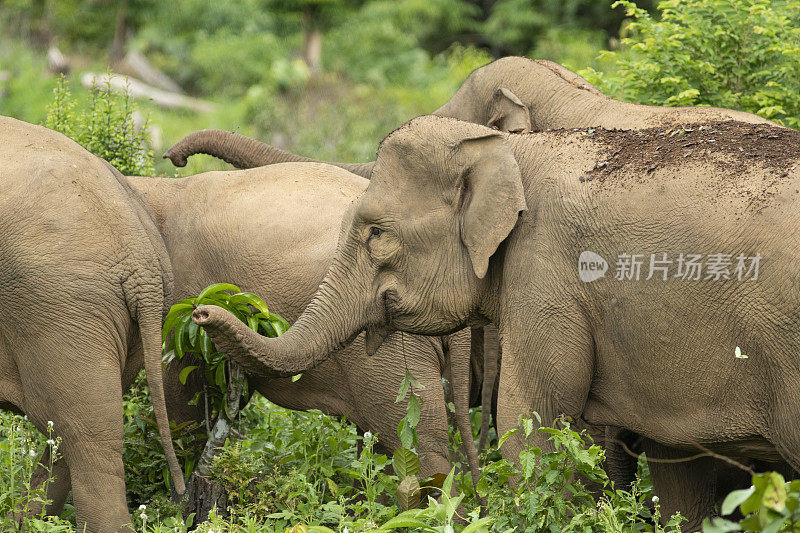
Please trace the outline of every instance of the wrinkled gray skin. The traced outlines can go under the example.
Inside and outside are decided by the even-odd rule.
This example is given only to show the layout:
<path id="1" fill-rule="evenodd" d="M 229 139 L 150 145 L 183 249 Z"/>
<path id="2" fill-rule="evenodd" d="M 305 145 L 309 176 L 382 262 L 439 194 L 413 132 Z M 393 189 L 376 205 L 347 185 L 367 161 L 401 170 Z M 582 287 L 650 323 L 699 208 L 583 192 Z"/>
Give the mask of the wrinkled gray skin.
<path id="1" fill-rule="evenodd" d="M 291 322 L 296 319 L 312 298 L 332 258 L 345 211 L 365 189 L 369 181 L 328 164 L 290 163 L 245 171 L 211 172 L 179 179 L 128 176 L 128 181 L 149 206 L 164 240 L 175 274 L 175 291 L 170 303 L 198 294 L 203 288 L 218 281 L 229 282 L 261 296 L 273 310 Z M 395 428 L 405 413 L 405 403 L 394 402 L 405 371 L 404 354 L 411 372 L 424 386 L 422 415 L 418 427 L 422 477 L 450 471 L 447 411 L 441 378 L 448 368 L 459 431 L 471 435 L 468 411 L 470 384 L 470 337 L 466 331 L 443 337 L 426 337 L 393 332 L 371 358 L 367 356 L 363 335 L 293 383 L 289 377 L 270 376 L 264 367 L 249 378 L 249 387 L 280 406 L 299 410 L 318 409 L 331 416 L 346 416 L 362 430 L 379 435 L 377 450 L 390 454 L 400 445 Z M 177 379 L 183 366 L 196 361 L 172 362 L 163 372 L 169 418 L 177 423 L 205 420 L 204 407 L 187 405 L 196 392 L 203 391 L 203 372 L 192 372 L 185 386 Z M 70 484 L 57 481 L 48 485 L 48 497 L 63 503 Z M 472 472 L 478 472 L 477 454 L 470 438 L 462 439 Z"/>
<path id="2" fill-rule="evenodd" d="M 48 421 L 53 421 L 52 435 L 63 439 L 59 451 L 64 459 L 55 471 L 57 478 L 71 480 L 79 529 L 92 532 L 129 531 L 130 517 L 127 509 L 122 458 L 122 393 L 144 363 L 148 374 L 154 410 L 165 452 L 179 492 L 183 492 L 183 476 L 174 454 L 167 421 L 161 373 L 161 323 L 166 301 L 172 295 L 172 274 L 164 245 L 147 209 L 117 170 L 59 133 L 6 117 L 0 117 L 0 223 L 3 233 L 0 243 L 0 388 L 0 407 L 24 414 L 41 432 L 48 434 Z"/>
<path id="3" fill-rule="evenodd" d="M 516 427 L 518 415 L 536 410 L 548 425 L 561 413 L 594 425 L 619 427 L 690 455 L 699 443 L 715 452 L 752 460 L 785 461 L 796 470 L 800 467 L 800 426 L 796 414 L 800 404 L 799 334 L 795 326 L 800 293 L 792 282 L 798 259 L 800 163 L 779 180 L 775 170 L 751 161 L 738 167 L 742 155 L 713 151 L 663 164 L 651 172 L 628 165 L 606 180 L 581 181 L 614 146 L 575 131 L 508 136 L 477 125 L 431 116 L 415 119 L 383 140 L 368 188 L 355 209 L 351 224 L 317 295 L 291 329 L 278 340 L 255 335 L 220 308 L 198 308 L 193 319 L 208 330 L 217 346 L 241 364 L 287 372 L 302 372 L 339 343 L 362 330 L 375 337 L 386 329 L 436 335 L 491 321 L 499 326 L 503 356 L 498 399 L 499 432 Z M 761 254 L 762 273 L 757 282 L 650 283 L 601 280 L 587 285 L 577 277 L 578 256 L 587 249 L 608 257 L 637 252 Z M 507 458 L 515 458 L 523 445 L 515 439 L 502 448 Z M 740 346 L 749 359 L 733 358 L 734 347 Z M 551 445 L 536 434 L 533 443 L 548 450 Z"/>
<path id="4" fill-rule="evenodd" d="M 554 62 L 517 57 L 506 57 L 492 62 L 472 72 L 452 98 L 431 114 L 489 126 L 504 132 L 518 133 L 563 128 L 603 127 L 609 129 L 634 129 L 654 126 L 729 119 L 755 123 L 772 123 L 759 116 L 734 110 L 710 107 L 657 107 L 621 102 L 605 95 L 577 74 Z M 163 155 L 179 167 L 185 166 L 187 158 L 197 153 L 213 155 L 239 168 L 247 168 L 291 161 L 314 161 L 226 130 L 209 130 L 195 131 L 174 145 Z M 375 163 L 335 163 L 331 163 L 368 178 Z"/>

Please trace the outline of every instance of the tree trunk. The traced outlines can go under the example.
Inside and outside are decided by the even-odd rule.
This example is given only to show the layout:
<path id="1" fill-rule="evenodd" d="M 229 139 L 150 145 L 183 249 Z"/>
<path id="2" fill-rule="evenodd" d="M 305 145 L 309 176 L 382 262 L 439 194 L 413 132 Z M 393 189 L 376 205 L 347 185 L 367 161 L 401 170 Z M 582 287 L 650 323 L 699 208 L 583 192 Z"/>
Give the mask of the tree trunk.
<path id="1" fill-rule="evenodd" d="M 230 435 L 233 423 L 239 412 L 245 381 L 244 373 L 239 366 L 228 363 L 230 376 L 226 409 L 221 410 L 214 425 L 211 430 L 200 458 L 187 484 L 187 490 L 183 500 L 184 504 L 184 516 L 195 513 L 194 523 L 198 524 L 207 519 L 211 510 L 216 507 L 218 513 L 226 513 L 228 500 L 226 492 L 224 488 L 210 479 L 210 468 L 216 455 Z"/>
<path id="2" fill-rule="evenodd" d="M 109 53 L 109 61 L 112 66 L 121 61 L 125 54 L 125 47 L 127 38 L 128 26 L 127 22 L 128 0 L 124 0 L 119 3 L 117 11 L 114 36 Z"/>
<path id="3" fill-rule="evenodd" d="M 306 9 L 303 16 L 303 21 L 304 39 L 302 51 L 302 56 L 312 75 L 320 72 L 321 68 L 322 40 L 322 34 L 313 9 L 309 5 Z"/>

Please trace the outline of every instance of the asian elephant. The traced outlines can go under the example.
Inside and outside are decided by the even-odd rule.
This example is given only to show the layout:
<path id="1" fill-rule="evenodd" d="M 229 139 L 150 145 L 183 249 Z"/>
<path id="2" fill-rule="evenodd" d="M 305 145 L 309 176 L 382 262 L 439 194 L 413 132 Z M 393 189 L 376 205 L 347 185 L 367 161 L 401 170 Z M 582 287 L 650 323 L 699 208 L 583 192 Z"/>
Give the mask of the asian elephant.
<path id="1" fill-rule="evenodd" d="M 515 133 L 563 128 L 603 127 L 610 129 L 633 129 L 670 124 L 675 125 L 712 120 L 734 120 L 756 123 L 774 123 L 757 115 L 729 109 L 710 107 L 669 107 L 649 106 L 624 102 L 608 97 L 577 74 L 554 62 L 517 57 L 504 57 L 474 70 L 450 100 L 431 114 L 489 126 L 502 131 Z M 184 137 L 163 155 L 179 167 L 185 166 L 187 158 L 197 153 L 208 154 L 222 159 L 238 168 L 248 168 L 290 161 L 314 161 L 239 134 L 221 130 L 200 130 Z M 374 162 L 362 163 L 331 163 L 368 178 Z"/>
<path id="2" fill-rule="evenodd" d="M 369 181 L 338 168 L 324 164 L 290 163 L 245 171 L 211 172 L 178 179 L 128 176 L 128 181 L 152 211 L 174 269 L 175 289 L 170 303 L 199 293 L 205 286 L 222 281 L 233 283 L 264 298 L 271 310 L 293 322 L 312 298 L 334 254 L 344 211 L 364 190 Z M 296 381 L 262 374 L 249 376 L 249 390 L 256 390 L 272 402 L 291 409 L 318 409 L 332 416 L 346 416 L 362 430 L 378 434 L 377 450 L 391 454 L 400 444 L 397 435 L 397 424 L 405 414 L 405 404 L 394 402 L 405 372 L 404 359 L 413 375 L 424 385 L 422 413 L 418 428 L 421 477 L 450 471 L 448 420 L 442 377 L 449 364 L 458 429 L 463 433 L 464 452 L 477 482 L 478 458 L 472 441 L 468 409 L 471 383 L 481 376 L 470 377 L 470 334 L 466 331 L 442 337 L 426 337 L 393 332 L 372 357 L 367 357 L 363 335 Z M 173 361 L 164 371 L 165 392 L 170 418 L 178 423 L 205 419 L 204 408 L 187 405 L 195 393 L 203 390 L 204 372 L 193 372 L 184 386 L 178 378 L 183 365 L 198 363 Z M 57 481 L 48 485 L 48 497 L 63 502 L 70 484 Z"/>
<path id="3" fill-rule="evenodd" d="M 262 297 L 272 310 L 293 323 L 311 300 L 334 255 L 344 213 L 366 188 L 368 180 L 330 165 L 310 163 L 289 163 L 244 171 L 212 172 L 178 179 L 139 177 L 129 178 L 154 213 L 173 265 L 177 298 L 191 297 L 213 282 L 231 282 Z M 408 362 L 408 370 L 424 385 L 422 417 L 418 427 L 422 477 L 450 471 L 447 413 L 442 380 L 448 362 L 452 365 L 452 382 L 459 429 L 468 434 L 462 441 L 472 444 L 468 408 L 470 389 L 470 334 L 465 331 L 442 337 L 426 337 L 394 332 L 370 358 L 362 335 L 295 381 L 263 372 L 250 377 L 250 390 L 257 390 L 273 403 L 295 410 L 318 409 L 332 416 L 346 416 L 361 429 L 379 435 L 379 448 L 390 453 L 400 446 L 396 425 L 405 414 L 405 404 L 394 402 Z M 172 367 L 165 376 L 169 405 L 181 409 L 203 385 L 200 371 L 190 386 L 181 386 L 177 379 L 180 368 Z M 474 445 L 466 447 L 471 466 L 477 474 L 477 457 Z M 203 420 L 202 408 L 192 413 L 193 418 Z"/>
<path id="4" fill-rule="evenodd" d="M 178 492 L 183 492 L 183 476 L 174 453 L 167 419 L 161 369 L 161 319 L 173 291 L 172 269 L 163 242 L 148 210 L 118 171 L 62 134 L 6 117 L 0 117 L 0 222 L 3 233 L 0 243 L 0 382 L 0 407 L 25 415 L 41 431 L 62 439 L 59 451 L 63 457 L 55 476 L 72 482 L 78 529 L 92 532 L 129 531 L 130 517 L 127 508 L 122 458 L 123 416 L 122 400 L 123 384 L 133 378 L 144 363 L 149 380 L 154 411 L 166 457 Z"/>
<path id="5" fill-rule="evenodd" d="M 219 348 L 243 365 L 290 373 L 303 371 L 344 340 L 363 330 L 375 344 L 389 330 L 436 336 L 490 321 L 499 326 L 503 356 L 498 397 L 499 432 L 515 427 L 519 415 L 537 411 L 547 425 L 561 413 L 597 425 L 619 427 L 671 449 L 694 453 L 698 444 L 717 453 L 770 462 L 786 461 L 796 471 L 800 466 L 800 394 L 797 261 L 800 161 L 800 133 L 785 128 L 728 121 L 624 131 L 593 129 L 511 135 L 452 119 L 428 116 L 412 120 L 382 141 L 369 186 L 349 215 L 350 222 L 331 266 L 313 301 L 291 329 L 278 340 L 257 336 L 217 306 L 196 309 L 193 320 L 207 330 Z M 523 443 L 517 440 L 503 450 L 514 459 Z M 549 446 L 538 434 L 535 445 Z"/>
<path id="6" fill-rule="evenodd" d="M 618 101 L 605 95 L 577 74 L 556 63 L 519 57 L 505 57 L 475 70 L 451 99 L 432 114 L 485 125 L 507 132 L 539 131 L 548 129 L 602 127 L 613 129 L 635 129 L 648 127 L 686 124 L 707 120 L 736 120 L 745 122 L 775 124 L 759 116 L 734 110 L 709 107 L 664 107 L 640 105 Z M 682 510 L 692 524 L 713 511 L 714 503 L 734 486 L 729 481 L 736 477 L 736 472 L 720 461 L 704 458 L 685 464 L 652 464 L 654 485 L 659 494 L 670 493 L 689 502 L 714 493 L 706 488 L 718 469 L 719 478 L 728 481 L 720 484 L 717 496 L 702 510 L 692 503 L 694 511 L 690 513 L 688 504 L 680 503 L 672 504 L 673 498 L 661 497 L 664 511 Z M 310 160 L 240 135 L 219 130 L 202 130 L 190 134 L 170 148 L 164 156 L 178 166 L 185 166 L 186 158 L 196 153 L 207 153 L 221 158 L 237 167 L 245 168 L 285 161 Z M 623 441 L 628 445 L 639 444 L 637 451 L 646 451 L 650 458 L 685 456 L 682 452 L 669 449 L 627 431 L 616 432 L 610 428 L 606 431 L 591 431 L 596 440 L 606 440 L 609 472 L 618 483 L 627 484 L 635 475 L 636 461 L 614 443 Z M 369 178 L 373 163 L 342 164 L 333 163 Z M 485 387 L 484 417 L 488 417 L 487 403 L 492 391 Z M 698 479 L 697 483 L 682 483 L 676 487 L 674 480 Z M 485 419 L 483 434 L 488 424 Z"/>

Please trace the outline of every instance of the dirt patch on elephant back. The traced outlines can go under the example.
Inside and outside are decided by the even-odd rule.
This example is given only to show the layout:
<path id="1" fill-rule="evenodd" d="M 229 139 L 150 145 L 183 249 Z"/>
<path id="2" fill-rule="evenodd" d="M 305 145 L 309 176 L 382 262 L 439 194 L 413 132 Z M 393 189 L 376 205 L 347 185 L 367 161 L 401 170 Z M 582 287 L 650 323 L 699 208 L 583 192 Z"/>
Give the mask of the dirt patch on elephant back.
<path id="1" fill-rule="evenodd" d="M 786 177 L 800 162 L 800 131 L 763 124 L 753 124 L 734 121 L 715 121 L 667 127 L 655 127 L 638 130 L 608 130 L 600 128 L 579 130 L 602 146 L 597 163 L 594 168 L 581 177 L 581 181 L 600 181 L 624 179 L 633 175 L 641 179 L 661 168 L 693 162 L 712 163 L 733 174 L 747 170 L 755 165 L 774 170 L 779 177 Z"/>

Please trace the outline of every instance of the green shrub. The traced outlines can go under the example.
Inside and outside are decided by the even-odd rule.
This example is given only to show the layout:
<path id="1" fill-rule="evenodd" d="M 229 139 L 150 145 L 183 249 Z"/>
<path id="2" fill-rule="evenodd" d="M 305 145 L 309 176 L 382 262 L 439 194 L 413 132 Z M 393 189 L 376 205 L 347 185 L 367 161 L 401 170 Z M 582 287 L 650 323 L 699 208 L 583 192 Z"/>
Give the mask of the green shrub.
<path id="1" fill-rule="evenodd" d="M 721 515 L 730 515 L 738 508 L 744 517 L 741 521 L 735 522 L 721 518 L 706 519 L 703 524 L 703 533 L 724 533 L 744 531 L 750 532 L 785 533 L 800 533 L 800 480 L 786 482 L 781 474 L 774 472 L 754 474 L 751 488 L 733 491 L 724 500 L 721 511 Z"/>
<path id="2" fill-rule="evenodd" d="M 154 174 L 153 155 L 150 149 L 146 124 L 138 130 L 134 123 L 134 107 L 128 88 L 121 94 L 116 94 L 111 89 L 110 77 L 106 79 L 105 87 L 94 84 L 91 88 L 87 107 L 75 113 L 76 102 L 72 97 L 68 81 L 61 75 L 53 91 L 53 102 L 46 107 L 48 111 L 44 126 L 60 132 L 76 141 L 89 151 L 109 162 L 123 174 L 146 176 Z"/>
<path id="3" fill-rule="evenodd" d="M 757 114 L 794 128 L 800 127 L 800 2 L 788 0 L 667 0 L 660 3 L 661 16 L 658 20 L 630 0 L 619 0 L 614 6 L 623 6 L 633 19 L 627 27 L 621 50 L 604 52 L 605 57 L 616 61 L 616 73 L 606 76 L 591 70 L 582 72 L 589 80 L 608 92 L 625 100 L 652 105 L 709 105 L 737 109 Z"/>

